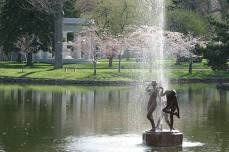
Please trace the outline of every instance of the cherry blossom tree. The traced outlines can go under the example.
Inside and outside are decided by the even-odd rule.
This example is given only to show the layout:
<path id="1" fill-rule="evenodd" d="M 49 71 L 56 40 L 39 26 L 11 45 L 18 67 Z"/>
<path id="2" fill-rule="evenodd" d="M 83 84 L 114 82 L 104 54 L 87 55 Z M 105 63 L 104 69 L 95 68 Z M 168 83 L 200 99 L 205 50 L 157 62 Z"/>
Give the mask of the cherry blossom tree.
<path id="1" fill-rule="evenodd" d="M 162 31 L 156 27 L 152 26 L 142 26 L 137 29 L 133 32 L 129 33 L 126 39 L 126 47 L 133 50 L 141 50 L 141 54 L 142 54 L 145 61 L 149 60 L 149 64 L 151 67 L 152 59 L 152 58 L 156 58 L 160 55 L 158 51 L 159 47 L 164 47 L 164 56 L 171 57 L 176 57 L 178 62 L 180 57 L 186 57 L 190 59 L 189 62 L 189 72 L 192 73 L 192 63 L 193 49 L 194 51 L 196 45 L 199 44 L 204 43 L 201 39 L 200 37 L 194 37 L 190 34 L 185 34 L 177 32 L 166 31 Z"/>
<path id="2" fill-rule="evenodd" d="M 77 47 L 86 54 L 91 54 L 92 61 L 96 61 L 95 60 L 93 53 L 96 48 L 100 50 L 104 57 L 107 57 L 109 60 L 109 66 L 112 66 L 112 61 L 114 57 L 119 57 L 119 72 L 121 68 L 121 57 L 125 49 L 126 50 L 138 50 L 142 57 L 144 62 L 149 62 L 149 66 L 153 66 L 151 64 L 154 59 L 160 58 L 160 52 L 157 50 L 161 48 L 159 47 L 164 47 L 164 55 L 168 57 L 173 57 L 177 58 L 182 57 L 191 57 L 193 53 L 193 49 L 195 48 L 196 44 L 201 43 L 200 38 L 195 38 L 191 35 L 185 35 L 179 32 L 161 31 L 156 27 L 150 26 L 144 26 L 137 28 L 133 27 L 132 29 L 127 32 L 123 32 L 123 35 L 114 36 L 114 35 L 104 32 L 96 35 L 96 30 L 89 29 L 84 33 L 87 33 L 76 42 L 74 42 Z M 190 64 L 192 63 L 190 60 Z"/>
<path id="3" fill-rule="evenodd" d="M 167 32 L 165 33 L 166 41 L 166 49 L 168 49 L 167 53 L 168 52 L 171 55 L 175 55 L 176 57 L 176 64 L 180 64 L 180 58 L 184 57 L 189 58 L 189 71 L 190 75 L 192 73 L 193 55 L 193 51 L 195 48 L 195 46 L 201 42 L 200 39 L 201 38 L 194 38 L 191 34 L 185 35 L 181 33 L 175 32 Z"/>
<path id="4" fill-rule="evenodd" d="M 191 34 L 185 35 L 183 33 L 166 31 L 161 31 L 156 28 L 158 27 L 148 26 L 142 26 L 134 31 L 127 35 L 126 41 L 127 43 L 126 44 L 129 49 L 134 49 L 141 50 L 145 49 L 149 51 L 153 51 L 154 49 L 159 47 L 160 43 L 163 43 L 164 47 L 164 52 L 165 56 L 173 56 L 175 57 L 179 55 L 182 56 L 190 56 L 190 52 L 195 48 L 196 44 L 201 43 L 201 38 L 197 37 L 193 37 Z M 154 55 L 157 55 L 157 52 L 153 52 Z M 161 36 L 159 35 L 162 34 Z M 158 38 L 161 37 L 163 38 Z"/>
<path id="5" fill-rule="evenodd" d="M 15 46 L 21 50 L 26 54 L 27 64 L 29 66 L 31 66 L 33 64 L 32 61 L 33 56 L 32 56 L 34 51 L 36 51 L 39 46 L 38 43 L 38 38 L 33 34 L 26 34 L 28 33 L 21 35 L 18 39 L 15 45 Z"/>

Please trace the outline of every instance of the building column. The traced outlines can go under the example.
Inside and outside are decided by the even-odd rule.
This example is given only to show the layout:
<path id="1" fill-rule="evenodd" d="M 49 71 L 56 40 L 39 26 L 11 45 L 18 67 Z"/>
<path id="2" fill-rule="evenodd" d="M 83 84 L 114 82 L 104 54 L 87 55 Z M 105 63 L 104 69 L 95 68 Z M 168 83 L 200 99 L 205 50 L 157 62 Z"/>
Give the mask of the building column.
<path id="1" fill-rule="evenodd" d="M 78 47 L 74 47 L 75 60 L 76 59 L 81 59 L 81 49 Z M 74 33 L 74 38 L 73 42 L 80 42 L 80 35 L 76 33 Z"/>
<path id="2" fill-rule="evenodd" d="M 63 32 L 63 41 L 64 39 L 63 44 L 63 60 L 66 56 L 66 52 L 67 54 L 66 50 L 67 52 L 67 33 L 69 32 Z"/>

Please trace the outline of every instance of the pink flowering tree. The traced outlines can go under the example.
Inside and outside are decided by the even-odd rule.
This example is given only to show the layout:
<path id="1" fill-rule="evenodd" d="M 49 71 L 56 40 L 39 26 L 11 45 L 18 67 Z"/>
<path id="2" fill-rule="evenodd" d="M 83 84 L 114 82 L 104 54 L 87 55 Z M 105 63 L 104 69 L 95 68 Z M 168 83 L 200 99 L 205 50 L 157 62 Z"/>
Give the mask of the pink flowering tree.
<path id="1" fill-rule="evenodd" d="M 30 34 L 24 34 L 20 36 L 15 44 L 15 46 L 21 50 L 26 54 L 26 58 L 27 64 L 28 66 L 32 66 L 33 64 L 32 60 L 33 58 L 33 52 L 37 49 L 38 45 L 37 46 L 38 42 L 38 38 L 33 34 L 29 35 Z"/>

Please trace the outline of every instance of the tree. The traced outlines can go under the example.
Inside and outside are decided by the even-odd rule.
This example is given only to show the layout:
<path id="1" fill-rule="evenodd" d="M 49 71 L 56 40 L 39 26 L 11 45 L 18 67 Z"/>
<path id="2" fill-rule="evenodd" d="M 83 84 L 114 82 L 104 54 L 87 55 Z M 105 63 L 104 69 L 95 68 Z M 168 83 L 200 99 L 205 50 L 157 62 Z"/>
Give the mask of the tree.
<path id="1" fill-rule="evenodd" d="M 92 13 L 96 7 L 98 1 L 96 0 L 76 0 L 76 4 L 75 2 L 76 8 L 80 13 L 82 15 L 85 17 L 88 17 L 92 15 Z"/>
<path id="2" fill-rule="evenodd" d="M 188 0 L 184 1 L 180 0 L 167 0 L 166 2 L 167 12 L 166 14 L 167 22 L 166 26 L 167 30 L 185 33 L 185 34 L 190 33 L 194 36 L 198 36 L 203 35 L 207 33 L 207 29 L 209 24 L 207 18 L 197 11 L 196 10 L 197 2 L 192 0 Z"/>
<path id="3" fill-rule="evenodd" d="M 8 0 L 3 3 L 2 10 L 0 16 L 0 45 L 2 45 L 5 52 L 8 53 L 14 50 L 16 46 L 15 45 L 20 38 L 26 35 L 34 35 L 42 44 L 43 48 L 48 48 L 48 46 L 52 45 L 52 41 L 51 38 L 53 34 L 53 25 L 50 21 L 50 17 L 44 14 L 31 9 L 30 10 L 26 10 L 21 7 L 22 5 L 25 7 L 29 7 L 29 3 L 23 0 Z"/>
<path id="4" fill-rule="evenodd" d="M 23 20 L 19 20 L 22 18 L 18 17 L 16 19 L 16 14 L 22 14 L 22 10 L 18 8 L 18 6 L 11 0 L 8 1 L 1 2 L 3 1 L 1 1 L 0 27 L 0 35 L 1 35 L 0 39 L 0 43 L 3 47 L 4 52 L 7 54 L 13 50 L 14 46 L 14 44 L 17 40 L 18 35 L 20 35 L 21 31 L 20 32 L 21 27 L 20 23 L 19 25 L 16 23 L 19 23 Z M 13 9 L 15 13 L 11 12 Z"/>
<path id="5" fill-rule="evenodd" d="M 226 16 L 224 20 L 220 21 L 217 21 L 213 19 L 211 19 L 211 25 L 213 25 L 215 29 L 215 34 L 211 42 L 209 42 L 205 50 L 204 51 L 204 56 L 208 61 L 208 65 L 214 70 L 224 70 L 228 69 L 228 65 L 227 62 L 229 58 L 229 30 L 228 32 L 229 26 L 229 16 Z"/>
<path id="6" fill-rule="evenodd" d="M 0 0 L 0 13 L 2 10 L 3 5 L 4 7 L 5 0 Z"/>
<path id="7" fill-rule="evenodd" d="M 79 52 L 80 50 L 83 55 L 85 59 L 86 58 L 90 59 L 93 63 L 94 76 L 95 74 L 96 76 L 96 65 L 98 61 L 99 52 L 101 44 L 101 41 L 96 32 L 96 30 L 94 26 L 92 24 L 88 29 L 84 29 L 84 31 L 80 33 L 80 38 L 75 41 L 67 43 L 70 45 L 74 48 L 78 48 Z"/>
<path id="8" fill-rule="evenodd" d="M 199 37 L 194 37 L 190 34 L 186 35 L 182 33 L 176 32 L 166 32 L 165 36 L 166 42 L 166 49 L 170 51 L 168 51 L 170 56 L 176 56 L 176 64 L 180 64 L 182 58 L 184 59 L 188 59 L 189 65 L 189 74 L 192 74 L 193 55 L 194 53 L 195 55 L 195 50 L 197 45 L 201 42 Z"/>
<path id="9" fill-rule="evenodd" d="M 93 5 L 95 9 L 91 9 L 87 8 L 87 10 L 91 10 L 89 12 L 85 13 L 84 13 L 86 17 L 94 19 L 97 26 L 97 33 L 102 36 L 100 36 L 103 40 L 104 38 L 102 35 L 105 31 L 106 35 L 110 35 L 108 40 L 114 39 L 112 40 L 116 39 L 121 36 L 125 32 L 128 30 L 128 26 L 136 24 L 135 23 L 137 18 L 137 14 L 136 10 L 137 6 L 137 1 L 135 0 L 115 0 L 117 1 L 109 0 L 98 0 L 96 4 L 90 3 L 92 7 Z M 117 51 L 113 46 L 114 43 L 111 44 L 111 40 L 110 42 L 105 44 L 108 46 L 106 46 L 108 50 L 105 51 L 109 60 L 109 67 L 113 66 L 112 65 L 113 59 L 117 54 Z"/>
<path id="10" fill-rule="evenodd" d="M 208 22 L 205 17 L 202 16 L 190 10 L 178 9 L 174 9 L 176 10 L 168 11 L 167 16 L 167 29 L 173 31 L 185 33 L 191 33 L 196 36 L 206 34 L 207 30 Z"/>
<path id="11" fill-rule="evenodd" d="M 66 0 L 64 4 L 64 9 L 63 7 L 64 11 L 64 17 L 69 17 L 73 18 L 80 17 L 80 10 L 77 9 L 75 5 L 76 5 L 77 0 Z"/>
<path id="12" fill-rule="evenodd" d="M 114 57 L 117 55 L 118 46 L 118 42 L 116 38 L 114 37 L 111 36 L 113 35 L 103 33 L 103 35 L 100 35 L 100 44 L 99 46 L 102 53 L 103 54 L 108 58 L 109 62 L 108 66 L 111 67 L 112 67 L 113 62 L 112 62 Z"/>
<path id="13" fill-rule="evenodd" d="M 63 43 L 63 35 L 62 31 L 63 31 L 62 27 L 63 21 L 63 10 L 64 0 L 26 0 L 33 8 L 34 9 L 40 12 L 46 13 L 47 15 L 51 15 L 54 21 L 54 41 L 55 59 L 55 63 L 54 67 L 55 69 L 59 69 L 63 67 L 63 46 L 62 41 Z M 27 8 L 29 7 L 24 7 Z M 29 8 L 30 10 L 30 7 Z"/>
<path id="14" fill-rule="evenodd" d="M 15 45 L 16 45 L 16 47 L 21 49 L 22 50 L 26 53 L 27 62 L 27 66 L 31 66 L 33 65 L 32 60 L 32 56 L 33 52 L 37 51 L 39 46 L 38 40 L 38 36 L 37 38 L 34 34 L 28 35 L 30 34 L 23 34 L 25 35 L 21 35 L 18 39 Z"/>

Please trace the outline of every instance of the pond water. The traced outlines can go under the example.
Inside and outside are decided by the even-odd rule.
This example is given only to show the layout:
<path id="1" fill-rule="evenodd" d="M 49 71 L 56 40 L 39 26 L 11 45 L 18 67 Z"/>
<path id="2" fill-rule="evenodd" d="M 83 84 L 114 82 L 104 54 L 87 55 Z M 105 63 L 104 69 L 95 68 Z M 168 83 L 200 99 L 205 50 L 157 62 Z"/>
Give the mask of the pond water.
<path id="1" fill-rule="evenodd" d="M 140 152 L 163 151 L 167 152 L 176 151 L 229 151 L 229 91 L 221 91 L 216 89 L 216 84 L 193 84 L 173 85 L 170 87 L 176 89 L 178 96 L 179 104 L 181 111 L 181 119 L 175 118 L 175 128 L 184 133 L 184 142 L 182 147 L 159 148 L 147 147 L 142 144 L 142 132 L 147 129 L 150 129 L 150 125 L 146 118 L 146 108 L 148 96 L 142 87 L 93 87 L 55 86 L 11 85 L 2 84 L 0 87 L 0 152 L 71 152 L 94 152 L 98 151 L 111 152 Z"/>

